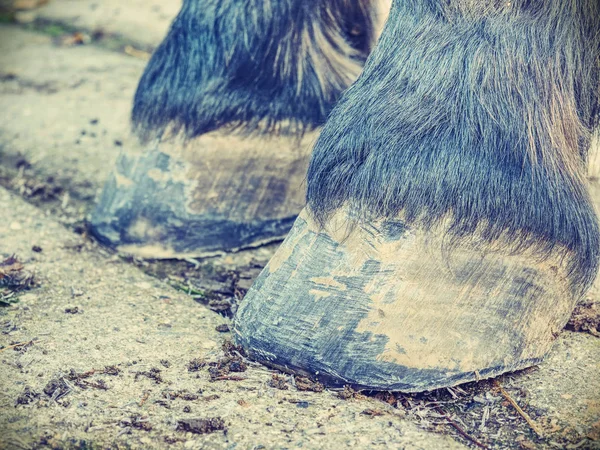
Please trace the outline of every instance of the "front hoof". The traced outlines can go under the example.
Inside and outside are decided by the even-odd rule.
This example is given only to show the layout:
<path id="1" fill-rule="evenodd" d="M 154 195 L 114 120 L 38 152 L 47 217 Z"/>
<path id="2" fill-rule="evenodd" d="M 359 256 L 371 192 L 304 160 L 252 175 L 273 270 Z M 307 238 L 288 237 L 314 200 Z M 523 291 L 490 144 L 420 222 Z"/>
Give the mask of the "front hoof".
<path id="1" fill-rule="evenodd" d="M 290 234 L 241 303 L 235 321 L 236 339 L 255 360 L 287 370 L 312 373 L 330 385 L 349 385 L 367 389 L 417 392 L 455 385 L 525 368 L 539 362 L 550 349 L 555 334 L 564 326 L 576 301 L 561 270 L 549 260 L 483 249 L 472 243 L 444 250 L 441 234 L 409 228 L 399 221 L 383 221 L 373 225 L 350 225 L 347 216 L 339 211 L 321 230 L 305 210 L 297 220 Z"/>
<path id="2" fill-rule="evenodd" d="M 179 258 L 204 256 L 256 246 L 282 239 L 286 235 L 304 204 L 303 182 L 309 158 L 309 146 L 315 136 L 310 133 L 302 139 L 282 136 L 238 137 L 214 132 L 189 141 L 167 140 L 155 144 L 142 152 L 122 154 L 113 173 L 108 180 L 91 220 L 92 232 L 100 241 L 125 253 L 148 258 Z"/>

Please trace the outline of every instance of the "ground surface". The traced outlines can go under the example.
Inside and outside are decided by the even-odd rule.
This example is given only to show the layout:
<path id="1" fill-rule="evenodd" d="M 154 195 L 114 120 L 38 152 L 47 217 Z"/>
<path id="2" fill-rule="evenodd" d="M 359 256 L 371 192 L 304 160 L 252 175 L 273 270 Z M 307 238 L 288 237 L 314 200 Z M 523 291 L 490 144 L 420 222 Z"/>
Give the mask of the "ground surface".
<path id="1" fill-rule="evenodd" d="M 0 244 L 0 273 L 10 273 L 16 281 L 9 288 L 0 287 L 0 345 L 0 448 L 188 448 L 384 448 L 431 449 L 481 446 L 524 449 L 547 448 L 600 448 L 600 342 L 596 320 L 600 295 L 595 287 L 571 324 L 572 331 L 562 332 L 548 360 L 539 367 L 498 380 L 508 394 L 534 421 L 529 425 L 492 380 L 416 396 L 329 391 L 306 380 L 295 379 L 244 361 L 235 349 L 226 346 L 228 317 L 276 246 L 202 261 L 162 262 L 131 260 L 102 249 L 86 236 L 85 219 L 118 153 L 137 144 L 128 137 L 128 114 L 134 89 L 150 50 L 156 46 L 180 2 L 53 0 L 43 8 L 1 14 L 6 25 L 0 26 Z M 1 263 L 12 254 L 18 255 L 20 263 Z"/>

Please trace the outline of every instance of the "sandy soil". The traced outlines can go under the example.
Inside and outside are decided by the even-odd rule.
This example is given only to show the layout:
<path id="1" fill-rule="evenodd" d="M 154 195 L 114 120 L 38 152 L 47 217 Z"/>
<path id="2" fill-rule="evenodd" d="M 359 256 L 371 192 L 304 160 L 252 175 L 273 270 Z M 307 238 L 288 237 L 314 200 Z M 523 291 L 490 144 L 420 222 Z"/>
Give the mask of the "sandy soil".
<path id="1" fill-rule="evenodd" d="M 280 374 L 244 360 L 236 349 L 227 345 L 230 314 L 277 245 L 228 256 L 197 261 L 141 261 L 116 255 L 96 245 L 87 235 L 85 221 L 106 176 L 119 152 L 137 144 L 129 140 L 127 119 L 131 97 L 149 49 L 156 45 L 177 8 L 178 2 L 102 2 L 103 11 L 112 11 L 109 25 L 89 1 L 56 0 L 41 9 L 16 18 L 22 23 L 0 26 L 0 187 L 0 264 L 15 253 L 23 266 L 11 265 L 15 281 L 10 290 L 0 290 L 0 448 L 299 448 L 391 448 L 424 449 L 478 447 L 527 449 L 542 448 L 600 448 L 600 340 L 597 336 L 600 295 L 596 285 L 574 317 L 569 329 L 563 332 L 546 362 L 527 371 L 469 385 L 417 395 L 326 390 L 311 381 Z M 508 399 L 517 403 L 532 420 L 529 424 Z M 600 201 L 600 189 L 594 184 L 594 197 Z"/>

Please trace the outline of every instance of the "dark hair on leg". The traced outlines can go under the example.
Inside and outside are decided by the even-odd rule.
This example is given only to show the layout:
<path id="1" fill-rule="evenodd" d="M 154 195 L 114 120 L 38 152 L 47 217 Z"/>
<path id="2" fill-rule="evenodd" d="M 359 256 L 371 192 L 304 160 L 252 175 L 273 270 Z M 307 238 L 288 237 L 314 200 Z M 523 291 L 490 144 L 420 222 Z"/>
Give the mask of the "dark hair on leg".
<path id="1" fill-rule="evenodd" d="M 476 232 L 487 244 L 502 242 L 512 251 L 533 251 L 541 258 L 558 255 L 575 292 L 582 292 L 592 282 L 598 267 L 600 234 L 585 182 L 585 165 L 592 127 L 598 122 L 600 66 L 600 3 L 596 0 L 396 0 L 378 45 L 367 61 L 363 73 L 335 107 L 315 147 L 308 175 L 308 201 L 313 215 L 323 224 L 334 210 L 346 206 L 363 221 L 398 217 L 410 224 L 428 227 L 444 223 L 453 241 L 472 238 Z"/>
<path id="2" fill-rule="evenodd" d="M 251 131 L 272 132 L 300 132 L 322 124 L 341 93 L 358 76 L 373 40 L 370 0 L 185 0 L 165 39 L 153 55 L 139 84 L 135 97 L 132 118 L 135 131 L 144 139 L 158 137 L 167 129 L 174 132 L 183 131 L 187 137 L 193 137 L 226 126 Z"/>

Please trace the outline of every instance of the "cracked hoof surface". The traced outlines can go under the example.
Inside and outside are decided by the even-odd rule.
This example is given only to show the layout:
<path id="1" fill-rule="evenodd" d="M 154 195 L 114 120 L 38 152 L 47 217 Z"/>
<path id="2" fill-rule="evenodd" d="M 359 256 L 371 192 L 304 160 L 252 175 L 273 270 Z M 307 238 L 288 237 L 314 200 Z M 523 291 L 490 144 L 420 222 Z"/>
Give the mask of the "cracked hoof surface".
<path id="1" fill-rule="evenodd" d="M 514 255 L 502 250 L 486 251 L 474 245 L 457 247 L 443 253 L 441 236 L 406 227 L 401 221 L 387 221 L 368 226 L 360 225 L 349 227 L 346 215 L 340 212 L 321 230 L 304 210 L 283 244 L 256 281 L 239 308 L 235 321 L 236 339 L 255 360 L 291 371 L 312 373 L 331 385 L 350 385 L 362 388 L 416 392 L 460 384 L 528 367 L 541 361 L 552 345 L 555 334 L 563 328 L 576 301 L 568 289 L 568 285 L 557 265 L 525 255 Z"/>
<path id="2" fill-rule="evenodd" d="M 307 134 L 302 141 L 287 137 L 240 137 L 211 133 L 187 142 L 173 139 L 154 144 L 143 152 L 122 154 L 106 184 L 91 221 L 92 231 L 100 241 L 125 253 L 151 258 L 179 258 L 204 256 L 256 246 L 282 239 L 286 235 L 304 204 L 304 178 L 314 134 Z"/>

